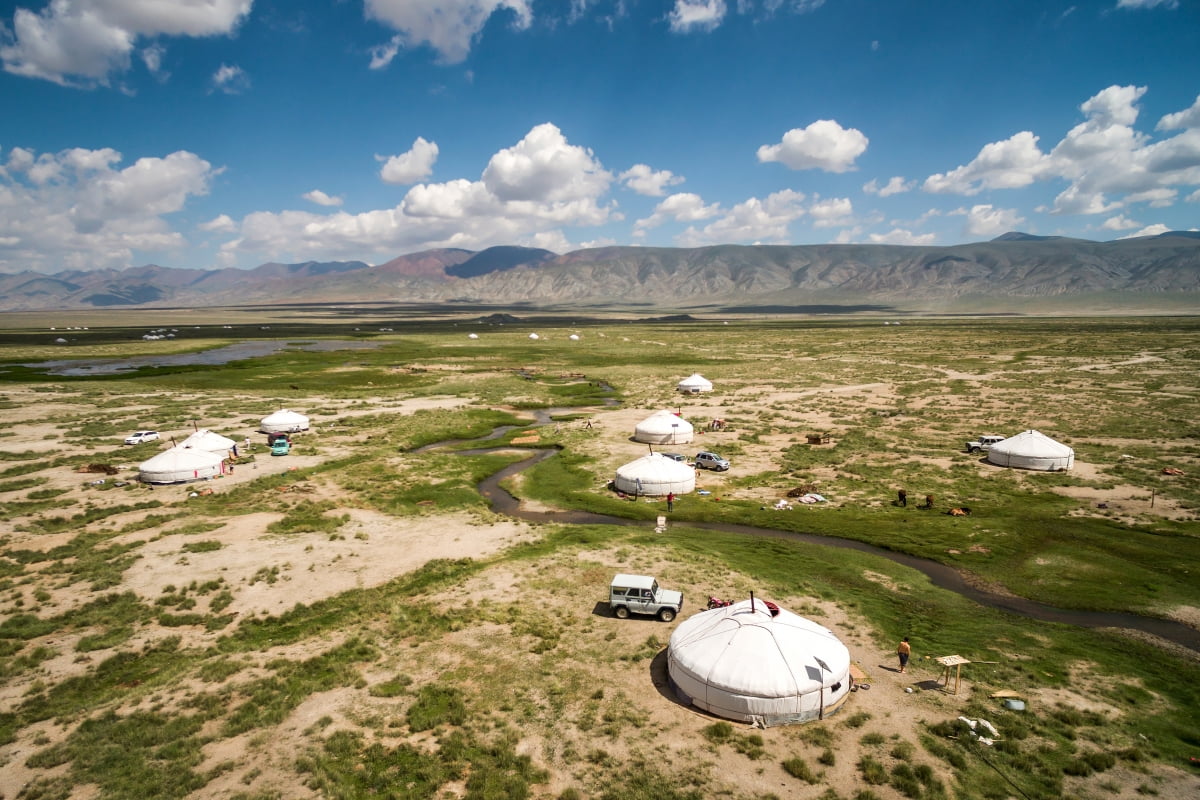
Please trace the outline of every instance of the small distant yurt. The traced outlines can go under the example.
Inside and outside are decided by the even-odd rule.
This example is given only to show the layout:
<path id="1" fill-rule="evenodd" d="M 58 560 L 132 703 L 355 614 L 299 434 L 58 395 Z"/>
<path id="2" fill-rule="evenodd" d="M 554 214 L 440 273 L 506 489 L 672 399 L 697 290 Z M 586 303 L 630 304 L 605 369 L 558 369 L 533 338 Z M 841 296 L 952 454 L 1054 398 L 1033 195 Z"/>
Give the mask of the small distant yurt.
<path id="1" fill-rule="evenodd" d="M 711 392 L 713 389 L 713 383 L 698 373 L 696 373 L 680 381 L 677 385 L 677 390 L 682 393 L 689 394 L 693 394 L 705 392 Z"/>
<path id="2" fill-rule="evenodd" d="M 541 337 L 536 333 L 532 333 L 527 337 L 531 340 L 537 340 Z"/>
<path id="3" fill-rule="evenodd" d="M 181 443 L 180 447 L 187 448 L 215 453 L 223 457 L 236 446 L 235 441 L 229 438 L 206 429 L 201 429 L 196 431 Z"/>
<path id="4" fill-rule="evenodd" d="M 670 637 L 668 652 L 668 673 L 680 699 L 717 716 L 767 727 L 824 718 L 840 708 L 851 689 L 850 655 L 846 646 L 828 629 L 812 621 L 759 600 L 744 600 L 723 608 L 701 611 L 680 624 Z"/>
<path id="5" fill-rule="evenodd" d="M 676 414 L 666 410 L 662 410 L 652 415 L 636 425 L 633 437 L 635 441 L 652 444 L 686 444 L 692 442 L 694 437 L 694 429 L 691 424 Z"/>
<path id="6" fill-rule="evenodd" d="M 1035 430 L 1027 430 L 991 446 L 987 453 L 986 461 L 1000 466 L 1047 471 L 1059 471 L 1068 470 L 1073 466 L 1074 458 L 1073 449 Z"/>
<path id="7" fill-rule="evenodd" d="M 577 334 L 570 334 L 567 338 L 571 341 L 579 341 L 581 337 Z"/>
<path id="8" fill-rule="evenodd" d="M 469 339 L 479 339 L 478 334 L 474 333 L 471 333 L 467 335 Z"/>
<path id="9" fill-rule="evenodd" d="M 139 479 L 145 483 L 164 484 L 187 482 L 209 478 L 222 474 L 223 468 L 223 460 L 219 455 L 203 450 L 191 448 L 173 447 L 142 463 L 139 467 Z"/>
<path id="10" fill-rule="evenodd" d="M 651 453 L 618 468 L 613 483 L 617 491 L 642 496 L 664 496 L 670 493 L 680 495 L 692 492 L 695 488 L 695 470 L 686 463 L 674 460 L 658 453 Z"/>
<path id="11" fill-rule="evenodd" d="M 309 417 L 286 409 L 282 409 L 262 419 L 260 425 L 260 431 L 264 433 L 290 433 L 309 430 Z"/>

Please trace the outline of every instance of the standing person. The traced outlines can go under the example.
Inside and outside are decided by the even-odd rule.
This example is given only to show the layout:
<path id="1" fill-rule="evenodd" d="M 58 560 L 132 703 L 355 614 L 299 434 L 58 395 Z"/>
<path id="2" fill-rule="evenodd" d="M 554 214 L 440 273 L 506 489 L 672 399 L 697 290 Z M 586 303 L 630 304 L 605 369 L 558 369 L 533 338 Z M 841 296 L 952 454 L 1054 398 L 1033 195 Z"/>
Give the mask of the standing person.
<path id="1" fill-rule="evenodd" d="M 904 637 L 897 649 L 897 653 L 900 666 L 899 673 L 905 673 L 907 664 L 909 660 L 911 652 L 911 646 L 909 642 L 909 637 Z"/>
<path id="2" fill-rule="evenodd" d="M 669 492 L 666 499 L 667 501 L 667 508 L 668 512 L 673 511 L 673 507 L 675 496 L 673 492 Z"/>
<path id="3" fill-rule="evenodd" d="M 900 489 L 898 492 L 898 502 L 901 507 L 906 507 L 907 503 L 907 493 L 905 489 Z"/>

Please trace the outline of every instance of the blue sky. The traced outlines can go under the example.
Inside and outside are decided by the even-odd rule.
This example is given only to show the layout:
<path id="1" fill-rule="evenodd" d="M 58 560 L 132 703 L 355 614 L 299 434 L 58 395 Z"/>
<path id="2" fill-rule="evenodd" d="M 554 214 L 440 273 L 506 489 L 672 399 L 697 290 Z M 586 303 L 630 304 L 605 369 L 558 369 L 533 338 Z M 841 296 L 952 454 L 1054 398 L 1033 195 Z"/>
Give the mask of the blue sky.
<path id="1" fill-rule="evenodd" d="M 187 268 L 250 267 L 267 261 L 358 260 L 374 263 L 436 247 L 538 246 L 559 252 L 605 245 L 692 246 L 728 243 L 885 243 L 945 245 L 989 239 L 1010 230 L 1104 240 L 1196 227 L 1200 202 L 1200 5 L 1194 0 L 1037 0 L 36 0 L 0 3 L 0 271 L 119 268 L 152 263 Z"/>

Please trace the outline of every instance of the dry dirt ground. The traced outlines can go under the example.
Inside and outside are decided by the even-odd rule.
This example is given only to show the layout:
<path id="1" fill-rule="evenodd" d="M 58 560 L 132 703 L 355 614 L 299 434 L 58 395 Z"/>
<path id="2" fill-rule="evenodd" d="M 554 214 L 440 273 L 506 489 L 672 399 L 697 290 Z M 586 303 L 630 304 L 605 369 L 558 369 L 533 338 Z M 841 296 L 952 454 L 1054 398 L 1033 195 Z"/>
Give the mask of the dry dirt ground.
<path id="1" fill-rule="evenodd" d="M 572 785 L 579 761 L 569 752 L 602 749 L 617 761 L 658 753 L 668 763 L 706 775 L 723 796 L 816 798 L 830 787 L 845 799 L 864 787 L 856 765 L 860 753 L 872 753 L 891 768 L 890 748 L 900 740 L 915 743 L 920 723 L 957 717 L 973 691 L 972 667 L 965 668 L 957 695 L 938 682 L 942 671 L 916 641 L 911 672 L 897 672 L 893 646 L 850 610 L 803 596 L 771 599 L 832 629 L 846 644 L 871 688 L 853 693 L 843 709 L 823 724 L 831 731 L 835 764 L 821 767 L 816 759 L 826 747 L 806 744 L 808 725 L 759 730 L 768 758 L 752 759 L 708 742 L 701 732 L 716 720 L 685 707 L 669 692 L 661 649 L 646 658 L 611 661 L 598 687 L 606 701 L 622 699 L 641 719 L 636 736 L 593 742 L 579 729 L 559 739 L 546 724 L 523 728 L 520 750 L 551 771 L 550 784 L 536 787 L 539 796 L 552 797 Z M 540 536 L 538 528 L 518 521 L 456 514 L 397 519 L 351 507 L 350 520 L 335 540 L 324 534 L 268 535 L 267 526 L 281 515 L 261 513 L 231 518 L 202 537 L 222 543 L 220 550 L 182 553 L 179 540 L 152 529 L 127 535 L 145 543 L 117 589 L 132 591 L 151 604 L 171 584 L 222 578 L 235 596 L 229 610 L 239 615 L 274 614 L 352 589 L 378 586 L 434 559 L 484 556 Z M 475 604 L 504 603 L 553 577 L 587 650 L 637 652 L 651 636 L 663 646 L 677 623 L 611 619 L 597 607 L 616 570 L 678 574 L 691 614 L 707 592 L 732 597 L 749 586 L 742 576 L 700 573 L 651 553 L 633 554 L 604 548 L 562 554 L 518 568 L 510 564 L 486 570 L 465 586 L 435 599 L 449 607 L 469 596 Z M 310 696 L 271 734 L 220 739 L 207 748 L 201 770 L 229 760 L 238 764 L 194 796 L 226 798 L 251 789 L 289 798 L 316 797 L 292 768 L 297 753 L 311 744 L 311 730 L 322 720 L 325 732 L 358 725 L 373 714 L 398 712 L 395 702 L 372 698 L 360 689 L 345 688 Z M 539 659 L 520 637 L 499 624 L 459 630 L 409 656 L 392 654 L 367 677 L 371 684 L 407 668 L 417 680 L 479 661 L 537 674 Z M 10 436 L 4 439 L 4 449 L 54 451 L 54 412 L 73 413 L 70 394 L 54 398 L 17 389 L 6 392 L 17 406 L 1 412 Z M 646 446 L 629 440 L 633 427 L 656 408 L 594 410 L 592 451 L 603 471 L 646 453 Z M 62 739 L 71 728 L 48 721 L 23 731 L 15 742 L 0 748 L 0 798 L 14 798 L 39 771 L 24 766 L 29 755 Z M 1150 783 L 1162 798 L 1200 797 L 1200 780 L 1180 770 L 1156 766 L 1150 776 L 1118 768 L 1104 773 L 1106 798 L 1138 797 L 1136 786 Z M 751 413 L 773 387 L 748 386 L 724 398 L 687 398 L 688 417 L 696 422 Z M 52 683 L 80 674 L 109 655 L 105 650 L 78 656 L 73 645 L 82 632 L 33 643 L 55 648 L 59 655 L 44 663 L 40 679 Z M 317 455 L 271 459 L 255 444 L 256 464 L 204 485 L 219 493 L 232 485 L 317 462 Z M 738 459 L 733 474 L 699 473 L 696 486 L 720 495 L 734 474 L 770 469 L 781 440 Z M 421 408 L 454 408 L 462 403 L 455 397 L 381 399 L 340 413 L 409 413 Z M 1091 709 L 1086 664 L 1074 686 L 1025 698 L 1033 707 L 1061 703 Z M 97 505 L 115 501 L 85 485 L 92 477 L 64 470 L 52 475 L 48 487 L 67 489 Z M 326 458 L 348 452 L 354 443 L 318 419 L 308 437 L 320 438 Z M 818 786 L 802 783 L 781 770 L 781 760 L 800 754 L 823 778 Z M 75 533 L 34 536 L 10 531 L 12 547 L 46 549 L 68 541 Z M 699 449 L 716 449 L 735 434 L 703 433 L 690 444 L 664 448 L 692 455 Z M 154 453 L 154 447 L 115 448 L 96 457 L 132 465 Z M 886 400 L 887 385 L 873 384 L 815 389 Z M 335 641 L 318 641 L 270 652 L 270 657 L 299 658 L 330 647 Z M 17 702 L 30 688 L 29 681 L 12 681 L 0 689 L 0 711 Z M 70 610 L 81 599 L 58 591 L 38 609 L 42 615 Z M 1141 513 L 1151 511 L 1149 502 L 1119 488 L 1104 492 Z M 798 429 L 830 430 L 832 419 L 818 413 L 799 414 Z M 197 486 L 145 489 L 144 495 L 174 500 L 188 496 Z M 339 490 L 330 482 L 313 481 L 314 498 L 339 500 Z M 219 635 L 192 627 L 184 646 L 208 645 Z M 767 403 L 799 404 L 808 393 L 778 392 Z M 282 566 L 277 581 L 253 580 L 265 564 Z M 148 512 L 132 512 L 111 521 L 119 529 Z M 201 419 L 199 425 L 226 432 L 226 419 Z M 945 763 L 921 757 L 949 784 Z M 884 800 L 901 796 L 887 786 L 871 789 Z M 1173 508 L 1159 499 L 1152 511 L 1170 517 Z M 79 787 L 73 798 L 95 797 L 95 787 Z M 860 744 L 866 734 L 878 734 L 885 745 Z M 846 723 L 861 712 L 870 716 L 860 728 Z M 1082 782 L 1072 788 L 1095 797 L 1095 787 Z M 764 502 L 781 495 L 763 490 Z"/>

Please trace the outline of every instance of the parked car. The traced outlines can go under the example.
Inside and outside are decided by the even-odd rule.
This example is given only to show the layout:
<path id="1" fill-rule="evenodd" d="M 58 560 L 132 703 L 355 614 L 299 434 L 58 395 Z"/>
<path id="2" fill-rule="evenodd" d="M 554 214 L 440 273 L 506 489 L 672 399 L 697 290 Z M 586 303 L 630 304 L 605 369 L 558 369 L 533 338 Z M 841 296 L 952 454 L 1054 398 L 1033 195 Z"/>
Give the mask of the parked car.
<path id="1" fill-rule="evenodd" d="M 977 440 L 967 441 L 965 450 L 969 453 L 985 451 L 989 450 L 991 446 L 1003 441 L 1008 437 L 1001 435 L 983 435 Z"/>
<path id="2" fill-rule="evenodd" d="M 161 439 L 159 433 L 155 431 L 146 430 L 134 432 L 131 436 L 125 437 L 124 444 L 129 445 L 133 445 L 140 444 Z"/>
<path id="3" fill-rule="evenodd" d="M 665 457 L 678 462 L 686 462 L 687 460 L 686 456 L 682 454 L 676 453 L 668 453 L 664 452 L 659 454 Z"/>
<path id="4" fill-rule="evenodd" d="M 701 451 L 695 456 L 695 467 L 719 471 L 727 471 L 730 467 L 730 461 L 713 452 Z"/>
<path id="5" fill-rule="evenodd" d="M 284 456 L 290 454 L 291 444 L 290 439 L 284 438 L 279 438 L 274 441 L 270 447 L 271 456 Z"/>
<path id="6" fill-rule="evenodd" d="M 610 609 L 616 618 L 625 619 L 632 613 L 656 616 L 663 622 L 671 622 L 681 610 L 683 597 L 681 592 L 661 588 L 654 577 L 637 575 L 617 574 L 613 579 L 610 586 Z"/>

